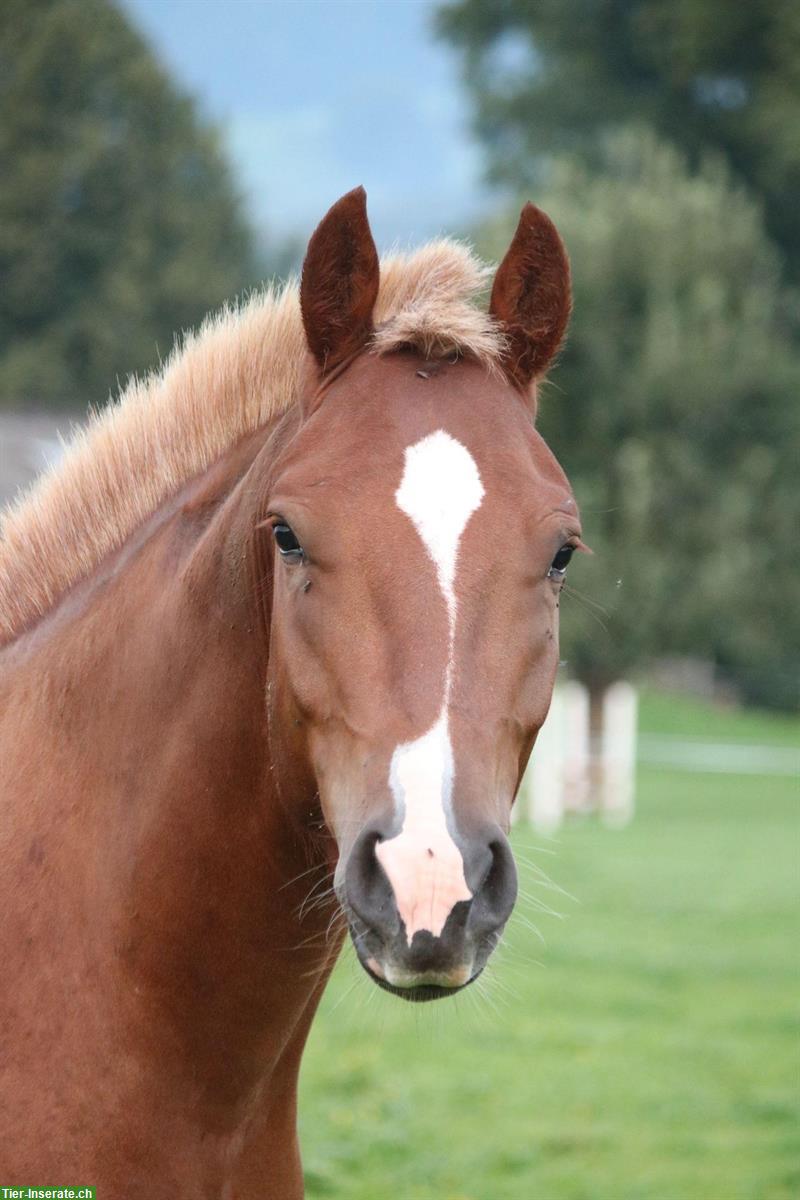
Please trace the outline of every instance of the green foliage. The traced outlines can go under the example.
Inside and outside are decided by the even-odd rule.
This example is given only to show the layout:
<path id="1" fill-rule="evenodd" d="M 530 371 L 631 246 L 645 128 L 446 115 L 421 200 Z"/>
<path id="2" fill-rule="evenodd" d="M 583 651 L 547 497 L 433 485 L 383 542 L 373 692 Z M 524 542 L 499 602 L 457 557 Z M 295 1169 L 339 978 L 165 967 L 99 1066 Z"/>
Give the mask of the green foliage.
<path id="1" fill-rule="evenodd" d="M 496 958 L 479 984 L 455 999 L 415 1008 L 377 992 L 347 951 L 326 995 L 304 1059 L 300 1106 L 301 1134 L 309 1200 L 371 1200 L 386 1196 L 416 1200 L 792 1200 L 798 1189 L 798 1133 L 796 967 L 798 884 L 794 851 L 797 825 L 794 781 L 642 771 L 637 819 L 624 831 L 610 832 L 592 821 L 569 825 L 545 853 L 525 827 L 514 831 L 524 895 Z M 746 716 L 713 714 L 717 735 L 751 737 Z M 540 868 L 571 895 L 544 888 Z M 537 909 L 538 900 L 562 915 L 561 921 Z M 642 721 L 652 730 L 651 707 L 645 700 Z M 690 711 L 685 720 L 696 732 L 697 713 Z M 679 723 L 680 700 L 669 711 Z"/>
<path id="2" fill-rule="evenodd" d="M 456 0 L 443 6 L 439 15 L 439 29 L 464 51 L 467 80 L 476 98 L 479 131 L 487 143 L 494 177 L 524 189 L 536 182 L 544 154 L 579 148 L 591 161 L 599 132 L 634 119 L 645 121 L 688 153 L 695 166 L 708 148 L 722 153 L 734 171 L 764 201 L 769 232 L 782 248 L 795 279 L 800 278 L 800 86 L 800 7 L 792 0 L 751 0 L 740 4 L 711 0 L 599 0 Z"/>
<path id="3" fill-rule="evenodd" d="M 560 223 L 575 266 L 576 312 L 571 341 L 551 396 L 542 405 L 542 427 L 575 480 L 597 559 L 573 573 L 611 615 L 565 612 L 565 652 L 579 675 L 597 685 L 647 659 L 650 652 L 695 652 L 712 657 L 736 677 L 748 698 L 793 707 L 800 696 L 798 585 L 788 563 L 798 515 L 792 456 L 800 454 L 797 398 L 799 381 L 797 299 L 780 291 L 780 275 L 800 279 L 800 10 L 791 0 L 757 0 L 740 6 L 705 0 L 679 4 L 664 0 L 452 0 L 438 10 L 438 30 L 461 49 L 492 178 L 541 203 Z M 501 221 L 483 237 L 484 248 L 499 255 L 507 243 L 511 222 Z"/>
<path id="4" fill-rule="evenodd" d="M 255 280 L 250 237 L 214 130 L 198 118 L 194 103 L 175 88 L 147 47 L 110 0 L 4 0 L 0 13 L 0 405 L 102 402 L 117 378 L 147 366 L 172 347 L 173 331 L 198 323 L 207 311 Z"/>
<path id="5" fill-rule="evenodd" d="M 797 703 L 800 597 L 791 549 L 799 522 L 795 467 L 800 458 L 800 363 L 792 344 L 797 318 L 780 286 L 777 261 L 761 225 L 758 208 L 730 179 L 720 161 L 707 161 L 692 175 L 679 154 L 644 131 L 626 131 L 606 140 L 600 174 L 571 159 L 559 159 L 537 200 L 558 224 L 572 257 L 576 306 L 567 349 L 540 401 L 540 428 L 568 472 L 583 512 L 586 539 L 596 553 L 593 559 L 575 559 L 568 580 L 588 596 L 567 596 L 562 604 L 562 654 L 578 676 L 598 686 L 646 661 L 651 652 L 709 654 L 736 676 L 748 697 L 787 706 Z M 508 244 L 514 222 L 512 214 L 479 232 L 479 249 L 497 258 Z"/>

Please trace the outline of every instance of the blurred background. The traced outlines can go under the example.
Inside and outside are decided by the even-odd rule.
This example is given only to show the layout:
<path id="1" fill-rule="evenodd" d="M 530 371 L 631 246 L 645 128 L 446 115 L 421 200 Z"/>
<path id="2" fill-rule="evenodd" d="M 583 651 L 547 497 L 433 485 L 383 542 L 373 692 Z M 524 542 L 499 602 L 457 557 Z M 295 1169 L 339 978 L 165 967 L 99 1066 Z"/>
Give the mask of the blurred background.
<path id="1" fill-rule="evenodd" d="M 522 201 L 532 198 L 556 220 L 572 257 L 576 307 L 568 345 L 541 396 L 539 426 L 572 479 L 594 556 L 574 563 L 562 612 L 562 677 L 581 687 L 588 720 L 587 779 L 570 817 L 528 823 L 537 801 L 525 793 L 516 836 L 525 892 L 502 954 L 480 989 L 421 1013 L 378 994 L 345 957 L 330 987 L 305 1060 L 301 1119 L 310 1197 L 435 1200 L 786 1200 L 800 1196 L 798 1009 L 800 582 L 797 569 L 800 360 L 800 7 L 792 0 L 461 0 L 2 0 L 0 7 L 0 502 L 10 499 L 59 453 L 59 435 L 169 353 L 175 336 L 222 303 L 298 268 L 310 230 L 337 196 L 363 182 L 378 246 L 412 245 L 443 232 L 468 239 L 490 260 L 505 253 Z M 591 811 L 609 693 L 622 680 L 630 690 L 627 721 L 638 724 L 624 818 L 613 831 Z M 551 773 L 567 772 L 577 744 L 567 719 Z"/>

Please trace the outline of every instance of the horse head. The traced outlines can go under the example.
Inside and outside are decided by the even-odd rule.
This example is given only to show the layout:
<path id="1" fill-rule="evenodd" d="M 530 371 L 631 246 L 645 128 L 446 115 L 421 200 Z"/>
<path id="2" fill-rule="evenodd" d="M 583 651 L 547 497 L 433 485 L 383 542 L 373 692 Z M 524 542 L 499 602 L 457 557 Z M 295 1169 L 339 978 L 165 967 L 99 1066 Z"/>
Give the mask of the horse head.
<path id="1" fill-rule="evenodd" d="M 536 387 L 561 343 L 570 309 L 569 261 L 554 226 L 540 210 L 528 204 L 493 284 L 488 314 L 497 353 L 485 356 L 465 348 L 428 307 L 406 306 L 406 328 L 385 330 L 376 311 L 380 265 L 367 220 L 363 189 L 336 203 L 313 235 L 303 266 L 300 299 L 310 364 L 303 389 L 301 426 L 273 463 L 265 516 L 275 555 L 270 621 L 270 729 L 276 752 L 315 791 L 338 851 L 334 885 L 361 963 L 378 985 L 414 1001 L 452 994 L 478 976 L 500 937 L 518 894 L 515 867 L 507 836 L 515 794 L 538 730 L 546 717 L 557 667 L 559 594 L 570 555 L 581 546 L 577 507 L 565 475 L 534 426 Z"/>

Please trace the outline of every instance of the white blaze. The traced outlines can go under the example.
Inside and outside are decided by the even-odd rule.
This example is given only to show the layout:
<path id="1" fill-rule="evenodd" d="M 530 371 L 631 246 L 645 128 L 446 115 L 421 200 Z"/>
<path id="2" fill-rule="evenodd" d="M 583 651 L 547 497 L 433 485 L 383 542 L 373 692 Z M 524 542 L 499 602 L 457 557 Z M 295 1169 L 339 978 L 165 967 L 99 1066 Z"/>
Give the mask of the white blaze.
<path id="1" fill-rule="evenodd" d="M 377 845 L 376 853 L 392 885 L 409 942 L 417 931 L 424 929 L 439 937 L 454 904 L 472 897 L 464 876 L 463 858 L 451 835 L 446 821 L 451 812 L 453 760 L 449 729 L 449 704 L 452 682 L 457 603 L 454 586 L 460 540 L 471 516 L 481 504 L 485 492 L 474 459 L 462 444 L 440 429 L 405 450 L 405 470 L 395 498 L 400 509 L 410 517 L 435 567 L 448 614 L 448 652 L 441 711 L 434 725 L 417 740 L 397 747 L 391 759 L 389 783 L 403 823 L 399 835 Z"/>

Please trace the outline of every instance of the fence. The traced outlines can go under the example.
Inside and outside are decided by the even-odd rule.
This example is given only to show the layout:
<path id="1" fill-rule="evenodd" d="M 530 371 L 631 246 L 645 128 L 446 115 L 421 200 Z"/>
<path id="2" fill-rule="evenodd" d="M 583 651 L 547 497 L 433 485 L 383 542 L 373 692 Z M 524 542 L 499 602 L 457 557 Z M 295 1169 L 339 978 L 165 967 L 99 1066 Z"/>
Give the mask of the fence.
<path id="1" fill-rule="evenodd" d="M 627 682 L 618 682 L 608 689 L 603 698 L 598 729 L 591 731 L 588 689 L 574 681 L 557 686 L 548 716 L 539 734 L 515 807 L 515 820 L 530 820 L 537 829 L 545 833 L 557 830 L 567 814 L 597 812 L 608 825 L 624 826 L 635 812 L 636 769 L 639 764 L 680 771 L 800 777 L 800 750 L 792 747 L 716 742 L 688 735 L 640 734 L 637 728 L 638 703 L 636 690 Z"/>
<path id="2" fill-rule="evenodd" d="M 588 690 L 580 683 L 570 682 L 556 687 L 547 719 L 540 730 L 518 800 L 518 819 L 528 817 L 538 829 L 548 833 L 558 828 L 566 813 L 598 811 L 610 825 L 625 825 L 633 815 L 635 803 L 636 738 L 638 701 L 635 689 L 626 682 L 615 683 L 603 694 L 601 727 L 593 738 L 590 726 L 590 708 Z"/>

